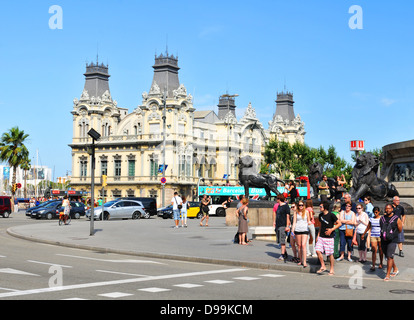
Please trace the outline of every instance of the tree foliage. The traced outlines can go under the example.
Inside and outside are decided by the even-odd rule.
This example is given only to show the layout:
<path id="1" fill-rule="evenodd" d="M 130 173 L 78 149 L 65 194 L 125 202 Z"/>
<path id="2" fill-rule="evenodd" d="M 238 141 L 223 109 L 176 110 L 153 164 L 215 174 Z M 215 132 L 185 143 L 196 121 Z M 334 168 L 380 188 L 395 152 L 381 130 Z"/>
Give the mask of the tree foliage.
<path id="1" fill-rule="evenodd" d="M 305 144 L 297 142 L 293 144 L 283 141 L 271 140 L 265 148 L 264 157 L 264 162 L 261 168 L 261 173 L 274 173 L 283 179 L 289 179 L 293 177 L 308 176 L 309 166 L 316 162 L 322 164 L 324 173 L 329 177 L 335 178 L 337 176 L 345 175 L 347 181 L 350 181 L 352 170 L 352 166 L 346 162 L 343 158 L 339 157 L 334 146 L 330 146 L 326 151 L 321 145 L 319 148 L 312 148 Z"/>
<path id="2" fill-rule="evenodd" d="M 9 166 L 13 168 L 12 184 L 16 184 L 16 176 L 17 168 L 26 162 L 29 157 L 29 153 L 24 143 L 29 135 L 24 133 L 25 132 L 17 127 L 13 127 L 7 132 L 3 133 L 0 139 L 0 161 L 7 162 Z M 12 192 L 13 197 L 15 192 Z"/>

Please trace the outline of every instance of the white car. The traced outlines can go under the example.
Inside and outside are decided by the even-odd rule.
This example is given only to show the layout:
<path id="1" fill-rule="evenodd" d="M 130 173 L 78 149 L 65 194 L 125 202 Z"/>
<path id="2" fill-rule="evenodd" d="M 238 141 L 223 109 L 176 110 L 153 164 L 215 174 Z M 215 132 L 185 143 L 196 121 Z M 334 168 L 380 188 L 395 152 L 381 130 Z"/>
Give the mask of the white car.
<path id="1" fill-rule="evenodd" d="M 134 219 L 132 220 L 143 218 L 147 219 L 150 218 L 150 213 L 146 211 L 142 203 L 142 202 L 134 200 L 128 200 L 116 200 L 108 202 L 104 204 L 103 212 L 103 216 L 104 220 L 115 219 Z M 102 206 L 94 207 L 94 220 L 102 220 Z M 90 208 L 86 213 L 86 217 L 90 219 Z"/>

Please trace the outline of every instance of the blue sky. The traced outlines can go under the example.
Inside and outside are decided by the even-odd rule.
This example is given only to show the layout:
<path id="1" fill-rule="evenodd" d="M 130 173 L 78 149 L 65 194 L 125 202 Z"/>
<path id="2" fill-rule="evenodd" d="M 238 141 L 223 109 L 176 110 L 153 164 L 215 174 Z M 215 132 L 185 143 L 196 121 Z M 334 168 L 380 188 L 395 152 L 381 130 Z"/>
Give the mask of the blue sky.
<path id="1" fill-rule="evenodd" d="M 217 109 L 218 97 L 223 93 L 239 94 L 237 100 L 238 116 L 242 114 L 250 101 L 266 129 L 275 111 L 276 93 L 286 88 L 294 93 L 295 111 L 301 115 L 306 131 L 305 142 L 313 147 L 334 145 L 340 156 L 351 162 L 350 140 L 365 140 L 367 149 L 379 148 L 391 143 L 413 139 L 414 82 L 413 63 L 413 19 L 414 5 L 412 1 L 315 0 L 199 1 L 195 0 L 157 1 L 119 0 L 53 1 L 0 1 L 0 107 L 1 113 L 0 134 L 17 125 L 31 136 L 27 144 L 33 157 L 39 149 L 39 162 L 55 169 L 55 178 L 71 170 L 71 160 L 72 116 L 73 98 L 80 97 L 84 83 L 85 63 L 95 61 L 98 50 L 100 61 L 109 64 L 111 94 L 119 106 L 134 110 L 141 102 L 142 91 L 149 91 L 153 74 L 154 55 L 165 52 L 167 42 L 169 53 L 179 56 L 180 80 L 194 97 L 196 110 Z M 53 5 L 60 5 L 63 13 L 63 29 L 49 29 L 49 8 Z M 352 5 L 359 5 L 363 11 L 363 30 L 351 30 L 348 23 L 352 15 L 348 11 Z"/>

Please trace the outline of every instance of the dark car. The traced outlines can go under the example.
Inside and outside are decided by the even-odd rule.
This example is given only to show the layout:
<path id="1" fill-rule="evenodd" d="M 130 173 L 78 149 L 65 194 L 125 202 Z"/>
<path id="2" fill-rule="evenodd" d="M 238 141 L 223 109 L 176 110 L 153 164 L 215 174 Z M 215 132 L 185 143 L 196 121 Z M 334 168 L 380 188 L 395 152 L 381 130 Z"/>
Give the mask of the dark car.
<path id="1" fill-rule="evenodd" d="M 123 197 L 125 198 L 120 198 L 116 200 L 131 200 L 140 201 L 143 205 L 145 209 L 146 212 L 150 214 L 150 216 L 158 215 L 157 214 L 157 203 L 155 198 L 149 197 Z"/>
<path id="2" fill-rule="evenodd" d="M 0 196 L 0 215 L 4 217 L 4 218 L 8 218 L 12 211 L 11 208 L 11 198 L 7 196 Z"/>
<path id="3" fill-rule="evenodd" d="M 26 216 L 31 217 L 31 214 L 33 210 L 36 210 L 49 204 L 54 202 L 59 203 L 63 202 L 60 200 L 49 200 L 47 201 L 46 201 L 42 203 L 37 206 L 29 208 L 26 211 Z"/>
<path id="4" fill-rule="evenodd" d="M 62 205 L 61 201 L 57 202 L 52 202 L 44 206 L 32 211 L 31 216 L 33 218 L 40 219 L 45 218 L 49 220 L 56 218 L 59 218 L 59 214 L 62 209 Z M 85 215 L 85 205 L 80 202 L 74 202 L 70 202 L 71 207 L 70 214 L 71 218 L 79 219 L 80 217 Z"/>
<path id="5" fill-rule="evenodd" d="M 169 206 L 158 209 L 157 214 L 158 217 L 162 217 L 163 219 L 167 219 L 171 218 L 172 220 L 173 216 L 173 207 L 174 206 L 170 205 Z"/>

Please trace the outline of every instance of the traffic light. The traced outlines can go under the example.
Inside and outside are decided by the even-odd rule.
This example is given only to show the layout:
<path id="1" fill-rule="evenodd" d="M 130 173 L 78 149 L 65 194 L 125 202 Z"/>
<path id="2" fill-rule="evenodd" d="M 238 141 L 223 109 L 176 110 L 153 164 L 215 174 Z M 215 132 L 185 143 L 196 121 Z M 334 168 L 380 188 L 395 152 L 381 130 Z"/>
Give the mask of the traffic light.
<path id="1" fill-rule="evenodd" d="M 12 192 L 15 193 L 17 189 L 17 185 L 15 184 L 13 184 L 12 187 Z"/>
<path id="2" fill-rule="evenodd" d="M 105 187 L 107 186 L 107 175 L 102 175 L 102 186 Z"/>

